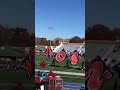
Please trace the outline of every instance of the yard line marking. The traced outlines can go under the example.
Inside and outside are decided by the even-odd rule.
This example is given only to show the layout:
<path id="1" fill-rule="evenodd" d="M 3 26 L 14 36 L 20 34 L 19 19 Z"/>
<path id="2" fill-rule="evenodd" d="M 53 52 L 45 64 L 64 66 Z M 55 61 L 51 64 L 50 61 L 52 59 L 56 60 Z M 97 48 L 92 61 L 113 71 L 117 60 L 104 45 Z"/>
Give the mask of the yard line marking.
<path id="1" fill-rule="evenodd" d="M 62 76 L 60 77 L 65 77 L 76 78 L 84 79 L 86 78 L 76 77 L 66 76 Z"/>
<path id="2" fill-rule="evenodd" d="M 72 75 L 81 76 L 85 76 L 85 73 L 82 73 L 70 72 L 58 71 L 52 71 L 57 74 L 61 74 Z M 39 69 L 35 69 L 35 71 L 41 71 Z M 44 70 L 45 72 L 49 72 L 49 70 Z"/>
<path id="3" fill-rule="evenodd" d="M 81 84 L 73 83 L 67 82 L 63 82 L 63 84 L 70 84 L 74 85 L 72 84 L 79 85 L 85 85 L 83 83 Z"/>

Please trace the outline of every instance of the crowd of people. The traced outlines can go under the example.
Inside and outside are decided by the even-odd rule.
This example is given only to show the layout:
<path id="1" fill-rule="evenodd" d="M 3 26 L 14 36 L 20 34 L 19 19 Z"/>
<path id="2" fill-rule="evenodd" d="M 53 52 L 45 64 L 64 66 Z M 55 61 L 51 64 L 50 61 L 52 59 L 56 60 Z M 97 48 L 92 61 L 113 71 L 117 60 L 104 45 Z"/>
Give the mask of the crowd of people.
<path id="1" fill-rule="evenodd" d="M 8 60 L 4 60 L 0 59 L 0 70 L 7 70 L 16 71 L 20 71 L 22 68 L 22 61 L 10 59 Z"/>

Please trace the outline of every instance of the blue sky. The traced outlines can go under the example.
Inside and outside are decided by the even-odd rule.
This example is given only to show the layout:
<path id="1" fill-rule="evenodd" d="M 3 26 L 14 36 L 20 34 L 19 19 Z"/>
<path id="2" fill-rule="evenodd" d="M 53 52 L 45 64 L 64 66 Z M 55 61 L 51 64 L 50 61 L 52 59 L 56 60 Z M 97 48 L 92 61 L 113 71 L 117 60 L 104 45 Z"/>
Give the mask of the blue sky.
<path id="1" fill-rule="evenodd" d="M 2 25 L 6 25 L 4 26 L 8 25 L 10 27 L 18 27 L 27 28 L 29 32 L 33 32 L 33 33 L 35 32 L 34 27 L 35 29 L 34 20 L 35 22 L 34 13 L 33 4 L 34 0 L 0 0 L 0 24 Z"/>
<path id="2" fill-rule="evenodd" d="M 35 0 L 35 33 L 37 37 L 46 37 L 48 39 L 54 39 L 56 37 L 66 38 L 70 38 L 74 36 L 78 36 L 83 37 L 85 36 L 85 0 Z M 54 27 L 54 29 L 50 30 L 49 31 L 48 27 Z"/>
<path id="3" fill-rule="evenodd" d="M 112 28 L 119 27 L 120 27 L 120 0 L 86 0 L 86 7 L 85 5 L 86 9 L 86 18 L 85 16 L 86 22 L 86 27 L 91 26 L 95 24 L 102 24 L 112 29 Z"/>

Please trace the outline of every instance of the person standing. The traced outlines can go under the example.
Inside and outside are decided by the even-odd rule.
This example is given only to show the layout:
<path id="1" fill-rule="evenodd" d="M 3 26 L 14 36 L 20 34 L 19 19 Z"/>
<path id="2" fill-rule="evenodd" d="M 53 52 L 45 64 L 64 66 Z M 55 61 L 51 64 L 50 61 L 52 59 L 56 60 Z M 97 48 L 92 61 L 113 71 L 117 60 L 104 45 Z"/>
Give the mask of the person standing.
<path id="1" fill-rule="evenodd" d="M 52 56 L 52 60 L 53 58 L 52 63 L 53 64 L 50 64 L 55 66 L 56 61 L 55 56 L 56 55 Z"/>
<path id="2" fill-rule="evenodd" d="M 44 70 L 44 69 L 46 65 L 47 64 L 43 61 L 41 62 L 40 63 L 40 67 L 42 70 L 43 72 Z"/>
<path id="3" fill-rule="evenodd" d="M 67 69 L 69 65 L 69 59 L 68 57 L 66 64 Z"/>

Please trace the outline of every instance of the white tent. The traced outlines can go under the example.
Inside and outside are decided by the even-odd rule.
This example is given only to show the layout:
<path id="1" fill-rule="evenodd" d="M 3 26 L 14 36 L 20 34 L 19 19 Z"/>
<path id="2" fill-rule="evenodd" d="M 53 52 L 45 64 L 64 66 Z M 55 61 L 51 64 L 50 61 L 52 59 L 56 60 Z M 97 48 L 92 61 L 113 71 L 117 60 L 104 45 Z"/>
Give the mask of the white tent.
<path id="1" fill-rule="evenodd" d="M 55 49 L 53 52 L 57 53 L 64 49 L 66 52 L 72 52 L 76 50 L 83 49 L 85 52 L 85 49 L 81 48 L 83 45 L 83 43 L 72 43 L 64 44 L 62 43 L 56 48 Z"/>

